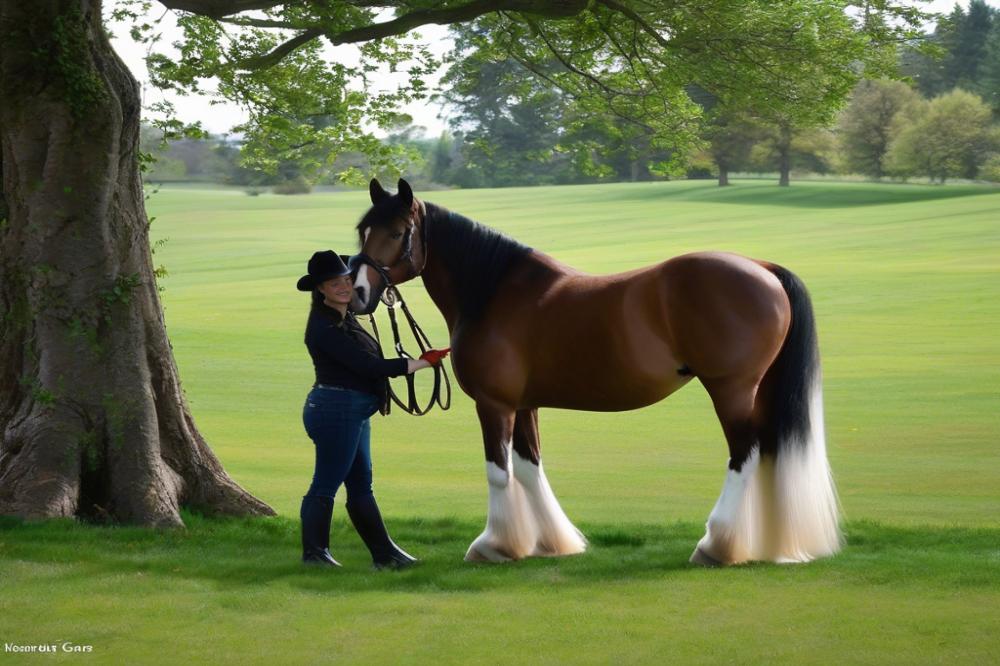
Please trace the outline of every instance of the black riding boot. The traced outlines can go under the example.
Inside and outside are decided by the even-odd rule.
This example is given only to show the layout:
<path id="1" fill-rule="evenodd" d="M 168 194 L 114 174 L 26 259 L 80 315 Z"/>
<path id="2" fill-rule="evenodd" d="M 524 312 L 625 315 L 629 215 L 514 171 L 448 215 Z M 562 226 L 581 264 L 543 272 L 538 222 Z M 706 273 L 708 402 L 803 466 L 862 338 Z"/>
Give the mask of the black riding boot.
<path id="1" fill-rule="evenodd" d="M 340 563 L 334 559 L 328 549 L 331 520 L 333 510 L 334 498 L 329 496 L 307 495 L 303 497 L 300 513 L 303 553 L 302 559 L 304 563 L 340 567 Z"/>
<path id="2" fill-rule="evenodd" d="M 392 541 L 388 534 L 373 494 L 358 499 L 349 497 L 346 506 L 348 514 L 359 535 L 367 546 L 373 558 L 373 565 L 376 569 L 389 568 L 397 569 L 409 566 L 419 561 L 400 548 Z"/>

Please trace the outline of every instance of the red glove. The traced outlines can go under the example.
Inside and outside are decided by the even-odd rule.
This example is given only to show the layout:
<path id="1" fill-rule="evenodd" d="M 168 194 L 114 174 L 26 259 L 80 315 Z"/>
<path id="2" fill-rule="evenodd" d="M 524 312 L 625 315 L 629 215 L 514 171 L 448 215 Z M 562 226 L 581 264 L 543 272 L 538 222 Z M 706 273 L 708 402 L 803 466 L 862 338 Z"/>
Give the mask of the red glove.
<path id="1" fill-rule="evenodd" d="M 450 351 L 450 347 L 439 350 L 432 349 L 428 350 L 421 355 L 420 359 L 428 362 L 434 366 L 438 365 L 448 354 Z"/>

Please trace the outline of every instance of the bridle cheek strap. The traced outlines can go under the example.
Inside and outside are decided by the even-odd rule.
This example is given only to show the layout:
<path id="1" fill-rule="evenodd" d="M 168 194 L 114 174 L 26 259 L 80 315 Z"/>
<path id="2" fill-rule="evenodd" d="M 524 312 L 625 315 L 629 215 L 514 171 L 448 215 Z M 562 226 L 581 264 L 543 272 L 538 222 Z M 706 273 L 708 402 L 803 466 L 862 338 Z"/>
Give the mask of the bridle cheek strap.
<path id="1" fill-rule="evenodd" d="M 413 249 L 414 246 L 411 240 L 411 248 L 409 256 L 411 271 L 409 278 L 411 278 L 421 275 L 426 265 L 427 258 L 426 243 L 426 225 L 427 221 L 426 210 L 422 201 L 414 199 L 414 208 L 411 212 L 412 216 L 410 220 L 412 225 L 417 227 L 419 231 L 419 268 L 415 259 L 416 252 Z"/>

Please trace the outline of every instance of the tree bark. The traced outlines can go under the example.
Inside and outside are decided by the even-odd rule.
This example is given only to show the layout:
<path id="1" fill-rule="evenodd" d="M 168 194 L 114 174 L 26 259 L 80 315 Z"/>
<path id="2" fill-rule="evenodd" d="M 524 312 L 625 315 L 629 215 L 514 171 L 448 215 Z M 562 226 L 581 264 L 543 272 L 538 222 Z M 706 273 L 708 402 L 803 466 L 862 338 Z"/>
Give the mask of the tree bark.
<path id="1" fill-rule="evenodd" d="M 779 128 L 778 150 L 779 156 L 779 186 L 790 186 L 791 155 L 792 130 L 790 125 L 786 123 L 782 123 Z"/>
<path id="2" fill-rule="evenodd" d="M 718 164 L 718 169 L 719 173 L 718 180 L 718 186 L 727 186 L 730 184 L 728 175 L 729 171 L 728 166 L 722 164 Z"/>
<path id="3" fill-rule="evenodd" d="M 41 0 L 0 4 L 0 173 L 2 181 L 0 236 L 0 514 L 36 518 L 67 516 L 160 526 L 181 526 L 181 505 L 211 514 L 274 515 L 273 509 L 244 490 L 228 476 L 196 428 L 181 388 L 166 330 L 153 270 L 138 158 L 140 99 L 138 84 L 114 52 L 102 27 L 100 0 Z"/>

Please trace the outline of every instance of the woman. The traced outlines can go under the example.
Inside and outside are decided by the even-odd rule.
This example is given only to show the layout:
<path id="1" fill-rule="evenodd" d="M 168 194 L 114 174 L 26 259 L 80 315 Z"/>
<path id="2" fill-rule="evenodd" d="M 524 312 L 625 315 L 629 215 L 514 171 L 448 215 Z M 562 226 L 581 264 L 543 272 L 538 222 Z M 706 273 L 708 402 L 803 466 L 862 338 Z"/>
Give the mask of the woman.
<path id="1" fill-rule="evenodd" d="M 340 255 L 328 250 L 314 253 L 308 264 L 308 273 L 297 282 L 298 291 L 312 291 L 312 304 L 305 335 L 305 342 L 315 367 L 316 381 L 306 400 L 303 415 L 304 426 L 316 448 L 316 466 L 311 486 L 303 498 L 300 513 L 304 562 L 332 566 L 341 566 L 328 551 L 331 519 L 335 494 L 343 482 L 347 491 L 346 512 L 371 553 L 375 568 L 408 566 L 418 561 L 398 547 L 388 535 L 372 491 L 369 418 L 377 411 L 385 412 L 388 396 L 388 378 L 411 373 L 440 363 L 450 350 L 428 350 L 418 359 L 384 359 L 378 344 L 360 325 L 348 308 L 353 292 L 350 270 Z"/>

